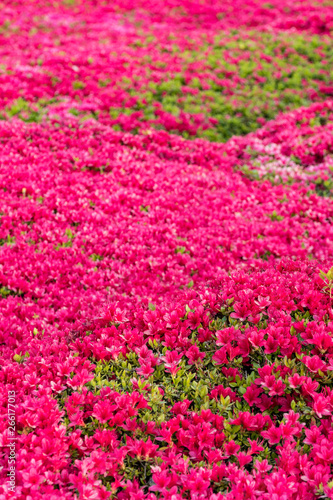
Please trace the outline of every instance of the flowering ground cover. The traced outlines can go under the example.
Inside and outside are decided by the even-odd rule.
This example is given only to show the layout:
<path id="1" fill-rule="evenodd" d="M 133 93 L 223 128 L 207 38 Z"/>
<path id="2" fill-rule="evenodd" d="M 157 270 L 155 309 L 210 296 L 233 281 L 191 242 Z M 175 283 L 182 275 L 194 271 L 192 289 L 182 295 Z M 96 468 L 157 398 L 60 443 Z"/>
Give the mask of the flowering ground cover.
<path id="1" fill-rule="evenodd" d="M 0 387 L 0 499 L 206 499 L 236 499 L 305 500 L 333 498 L 333 308 L 333 180 L 333 117 L 332 48 L 333 8 L 330 2 L 251 1 L 125 1 L 109 3 L 86 1 L 2 3 L 0 11 Z M 13 399 L 15 412 L 8 414 Z"/>
<path id="2" fill-rule="evenodd" d="M 94 7 L 88 2 L 64 10 L 45 6 L 37 11 L 35 3 L 30 3 L 19 13 L 15 6 L 9 6 L 0 13 L 1 66 L 0 81 L 3 90 L 0 97 L 0 107 L 3 117 L 19 116 L 27 121 L 39 121 L 60 108 L 84 119 L 91 117 L 121 130 L 134 133 L 147 127 L 167 130 L 187 138 L 203 137 L 216 141 L 224 141 L 235 135 L 245 134 L 255 130 L 278 113 L 325 99 L 333 94 L 332 54 L 330 30 L 333 26 L 333 6 L 318 6 L 303 2 L 299 4 L 254 2 L 250 5 L 240 1 L 198 5 L 198 2 L 183 2 L 181 7 L 173 2 L 135 4 L 122 2 Z"/>

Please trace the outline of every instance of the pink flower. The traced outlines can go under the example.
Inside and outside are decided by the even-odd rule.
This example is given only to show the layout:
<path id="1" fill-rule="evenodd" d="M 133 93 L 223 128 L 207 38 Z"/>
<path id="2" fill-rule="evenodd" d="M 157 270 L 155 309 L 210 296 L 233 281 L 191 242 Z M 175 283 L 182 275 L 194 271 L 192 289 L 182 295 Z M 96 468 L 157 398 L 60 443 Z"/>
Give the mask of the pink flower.
<path id="1" fill-rule="evenodd" d="M 220 350 L 216 351 L 212 358 L 218 365 L 227 363 L 226 350 L 225 348 L 221 348 Z"/>
<path id="2" fill-rule="evenodd" d="M 192 469 L 188 476 L 184 480 L 183 487 L 188 490 L 190 490 L 192 495 L 201 495 L 205 494 L 210 484 L 211 471 L 206 470 L 202 469 L 198 469 L 197 471 Z"/>
<path id="3" fill-rule="evenodd" d="M 241 321 L 246 321 L 246 320 L 251 314 L 251 310 L 248 309 L 249 305 L 250 304 L 245 303 L 243 304 L 239 303 L 235 303 L 234 305 L 233 303 L 234 312 L 230 314 L 231 317 L 237 319 Z"/>
<path id="4" fill-rule="evenodd" d="M 204 352 L 200 352 L 199 348 L 195 345 L 192 345 L 190 349 L 186 351 L 185 355 L 188 357 L 190 366 L 191 365 L 194 364 L 199 361 L 200 362 L 203 360 L 206 354 Z"/>
<path id="5" fill-rule="evenodd" d="M 173 406 L 171 411 L 176 415 L 185 415 L 191 403 L 192 402 L 186 399 L 184 401 L 178 402 Z"/>
<path id="6" fill-rule="evenodd" d="M 81 388 L 87 383 L 95 378 L 93 373 L 89 373 L 87 369 L 83 369 L 80 373 L 76 375 L 71 379 L 67 380 L 67 384 L 74 389 Z"/>
<path id="7" fill-rule="evenodd" d="M 283 394 L 285 389 L 285 386 L 281 379 L 279 379 L 275 381 L 272 387 L 269 392 L 270 397 L 271 396 L 275 396 L 276 395 L 278 396 Z"/>
<path id="8" fill-rule="evenodd" d="M 258 306 L 261 310 L 267 307 L 271 304 L 271 300 L 267 297 L 258 296 L 258 298 L 254 301 Z"/>
<path id="9" fill-rule="evenodd" d="M 313 409 L 315 412 L 320 418 L 325 415 L 330 415 L 332 410 L 332 409 L 329 398 L 324 397 L 322 394 L 318 394 L 314 393 L 312 396 L 314 402 L 313 405 Z"/>
<path id="10" fill-rule="evenodd" d="M 309 377 L 307 377 L 303 382 L 302 387 L 301 385 L 302 391 L 303 395 L 304 394 L 313 396 L 319 385 L 317 381 L 313 380 Z"/>
<path id="11" fill-rule="evenodd" d="M 147 378 L 154 373 L 154 370 L 148 361 L 148 364 L 144 363 L 141 364 L 140 368 L 139 368 L 136 370 L 138 374 L 139 375 L 144 376 L 142 377 Z"/>
<path id="12" fill-rule="evenodd" d="M 225 443 L 224 446 L 224 450 L 227 455 L 232 456 L 236 455 L 240 449 L 240 445 L 236 444 L 234 440 L 232 440 L 230 441 Z"/>
<path id="13" fill-rule="evenodd" d="M 265 449 L 257 442 L 258 441 L 248 439 L 249 443 L 251 446 L 249 451 L 247 452 L 252 455 L 253 454 L 259 453 Z"/>
<path id="14" fill-rule="evenodd" d="M 36 468 L 32 467 L 27 471 L 22 473 L 23 483 L 25 488 L 32 488 L 33 490 L 38 488 L 38 485 L 43 481 L 43 477 L 37 472 Z"/>
<path id="15" fill-rule="evenodd" d="M 279 443 L 280 440 L 282 436 L 282 429 L 279 427 L 275 427 L 273 424 L 267 431 L 263 431 L 261 432 L 261 436 L 268 440 L 269 444 L 273 445 Z"/>
<path id="16" fill-rule="evenodd" d="M 332 464 L 333 462 L 333 452 L 332 443 L 326 439 L 322 439 L 320 443 L 314 445 L 314 450 L 318 458 L 319 458 L 325 462 L 328 463 Z"/>
<path id="17" fill-rule="evenodd" d="M 304 443 L 306 444 L 313 445 L 317 443 L 320 435 L 320 431 L 318 427 L 312 425 L 310 429 L 305 429 L 306 439 L 304 439 Z"/>
<path id="18" fill-rule="evenodd" d="M 179 371 L 180 367 L 178 367 L 178 363 L 179 365 L 181 358 L 182 360 L 182 354 L 178 354 L 178 352 L 176 351 L 166 351 L 165 355 L 160 358 L 163 362 L 164 360 L 166 370 L 170 372 L 173 376 L 174 375 Z"/>
<path id="19" fill-rule="evenodd" d="M 288 378 L 288 382 L 291 388 L 295 389 L 296 388 L 301 385 L 305 378 L 307 377 L 303 377 L 301 376 L 297 373 L 296 372 L 293 376 Z"/>
<path id="20" fill-rule="evenodd" d="M 233 391 L 228 387 L 226 388 L 222 385 L 217 385 L 210 393 L 210 397 L 211 397 L 217 400 L 221 397 L 225 398 L 229 397 L 231 402 L 238 401 L 240 401 L 240 398 L 236 396 L 235 392 Z"/>
<path id="21" fill-rule="evenodd" d="M 128 442 L 126 447 L 128 451 L 129 456 L 134 457 L 147 459 L 156 457 L 158 446 L 153 444 L 150 438 L 146 441 L 137 439 L 133 440 L 129 437 Z"/>
<path id="22" fill-rule="evenodd" d="M 105 423 L 113 417 L 116 407 L 115 405 L 111 405 L 107 402 L 99 401 L 94 407 L 92 415 L 93 416 L 101 423 Z"/>
<path id="23" fill-rule="evenodd" d="M 172 481 L 172 475 L 166 470 L 158 472 L 157 472 L 153 474 L 152 478 L 154 483 L 153 486 L 150 486 L 149 490 L 158 492 L 162 494 L 166 494 L 169 486 Z M 174 490 L 177 491 L 177 488 Z"/>
<path id="24" fill-rule="evenodd" d="M 309 356 L 303 356 L 302 361 L 307 367 L 310 371 L 316 373 L 320 370 L 322 371 L 326 371 L 326 364 L 319 358 L 320 357 L 316 355 L 311 357 Z"/>
<path id="25" fill-rule="evenodd" d="M 254 464 L 254 466 L 259 473 L 261 474 L 265 474 L 271 470 L 272 468 L 272 467 L 265 458 L 264 460 L 260 461 L 257 460 Z"/>
<path id="26" fill-rule="evenodd" d="M 249 455 L 242 452 L 239 452 L 237 455 L 237 457 L 240 467 L 243 467 L 248 464 L 252 461 L 252 457 Z"/>
<path id="27" fill-rule="evenodd" d="M 245 400 L 250 406 L 251 407 L 256 404 L 260 401 L 259 397 L 262 391 L 262 389 L 252 384 L 251 386 L 247 387 L 246 391 L 243 397 Z"/>

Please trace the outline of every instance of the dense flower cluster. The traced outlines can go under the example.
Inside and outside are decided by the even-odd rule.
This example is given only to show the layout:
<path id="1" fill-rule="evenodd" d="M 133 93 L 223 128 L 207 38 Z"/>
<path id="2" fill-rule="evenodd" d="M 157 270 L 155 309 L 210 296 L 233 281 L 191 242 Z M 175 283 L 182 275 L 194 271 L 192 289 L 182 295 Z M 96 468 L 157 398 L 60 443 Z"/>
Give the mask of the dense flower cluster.
<path id="1" fill-rule="evenodd" d="M 34 499 L 206 500 L 294 500 L 333 499 L 333 269 L 332 136 L 333 120 L 331 57 L 332 6 L 323 2 L 194 0 L 145 2 L 141 0 L 42 2 L 28 0 L 22 5 L 6 0 L 0 8 L 0 116 L 0 498 Z M 16 493 L 8 487 L 8 391 L 16 392 Z"/>
<path id="2" fill-rule="evenodd" d="M 268 264 L 260 271 L 250 273 L 240 271 L 197 293 L 188 290 L 174 305 L 124 310 L 117 302 L 67 337 L 48 328 L 43 335 L 38 332 L 26 345 L 29 355 L 16 353 L 15 363 L 4 363 L 2 374 L 4 381 L 21 394 L 22 399 L 18 415 L 21 451 L 19 462 L 20 479 L 19 493 L 23 499 L 29 494 L 36 498 L 57 498 L 54 488 L 57 484 L 63 498 L 71 498 L 75 490 L 81 498 L 108 498 L 111 493 L 122 499 L 189 498 L 300 498 L 313 499 L 318 494 L 332 499 L 332 381 L 333 373 L 332 308 L 329 296 L 324 293 L 317 266 L 284 259 L 273 268 Z M 4 431 L 1 444 L 6 445 L 6 435 Z"/>
<path id="3" fill-rule="evenodd" d="M 238 158 L 242 160 L 242 171 L 251 178 L 260 179 L 268 179 L 274 183 L 291 183 L 299 181 L 311 186 L 317 192 L 322 195 L 331 195 L 333 187 L 332 178 L 333 125 L 332 120 L 333 101 L 329 100 L 318 104 L 314 104 L 307 108 L 301 108 L 281 116 L 270 122 L 255 133 L 244 138 L 235 137 L 230 142 L 232 153 L 236 146 Z"/>

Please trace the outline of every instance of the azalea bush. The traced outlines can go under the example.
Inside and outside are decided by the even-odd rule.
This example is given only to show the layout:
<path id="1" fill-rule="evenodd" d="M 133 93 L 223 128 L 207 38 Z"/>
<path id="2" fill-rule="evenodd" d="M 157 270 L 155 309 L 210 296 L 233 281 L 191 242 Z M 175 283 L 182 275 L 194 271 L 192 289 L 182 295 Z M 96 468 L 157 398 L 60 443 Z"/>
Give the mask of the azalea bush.
<path id="1" fill-rule="evenodd" d="M 323 196 L 332 196 L 332 100 L 314 104 L 306 108 L 302 107 L 292 112 L 285 114 L 270 122 L 255 133 L 248 136 L 244 139 L 235 136 L 230 143 L 238 149 L 238 156 L 241 161 L 240 168 L 245 175 L 251 179 L 267 179 L 274 184 L 291 184 L 298 182 L 311 186 L 312 190 Z"/>
<path id="2" fill-rule="evenodd" d="M 333 246 L 332 161 L 333 100 L 331 33 L 333 26 L 333 9 L 329 2 L 247 1 L 181 2 L 103 1 L 24 2 L 4 1 L 0 10 L 0 365 L 0 499 L 24 499 L 217 500 L 230 499 L 308 500 L 333 498 Z M 15 394 L 15 492 L 8 481 L 8 459 L 12 441 L 8 421 L 8 394 Z"/>
<path id="3" fill-rule="evenodd" d="M 55 483 L 65 498 L 77 494 L 83 498 L 213 498 L 301 498 L 332 498 L 332 409 L 333 353 L 331 300 L 323 285 L 323 273 L 318 273 L 317 266 L 283 259 L 278 265 L 249 273 L 242 271 L 204 288 L 200 292 L 188 291 L 173 305 L 141 307 L 129 310 L 114 303 L 61 340 L 53 335 L 47 351 L 38 349 L 45 334 L 36 332 L 28 347 L 31 354 L 15 355 L 15 363 L 11 363 L 11 376 L 22 379 L 24 395 L 18 418 L 20 430 L 22 481 L 21 493 L 24 498 L 31 490 L 35 496 L 52 495 Z M 24 378 L 18 375 L 22 370 L 27 373 Z M 65 467 L 67 474 L 56 470 Z"/>

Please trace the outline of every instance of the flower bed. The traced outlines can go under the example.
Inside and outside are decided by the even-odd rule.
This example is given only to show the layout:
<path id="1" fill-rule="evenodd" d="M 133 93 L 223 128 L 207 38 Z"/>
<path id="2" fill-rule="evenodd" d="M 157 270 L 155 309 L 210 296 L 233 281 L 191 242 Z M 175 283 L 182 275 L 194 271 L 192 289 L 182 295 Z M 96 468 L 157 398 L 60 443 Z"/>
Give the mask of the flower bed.
<path id="1" fill-rule="evenodd" d="M 181 10 L 173 1 L 151 3 L 136 1 L 107 4 L 96 2 L 25 2 L 24 8 L 6 1 L 1 11 L 0 172 L 0 355 L 1 414 L 0 423 L 0 499 L 194 499 L 234 499 L 305 500 L 333 498 L 332 409 L 333 335 L 332 324 L 333 256 L 331 48 L 332 7 L 328 3 L 252 2 L 183 2 Z M 15 493 L 8 478 L 8 459 L 14 446 L 7 422 L 15 425 Z M 13 399 L 16 413 L 7 413 Z"/>
<path id="2" fill-rule="evenodd" d="M 264 2 L 256 0 L 251 3 L 239 0 L 231 2 L 198 3 L 193 1 L 183 2 L 180 9 L 172 2 L 113 2 L 109 6 L 85 1 L 69 7 L 41 5 L 37 12 L 35 2 L 28 2 L 20 14 L 15 6 L 8 7 L 0 13 L 0 53 L 3 66 L 0 73 L 0 83 L 4 90 L 0 96 L 0 108 L 2 117 L 18 116 L 27 121 L 40 121 L 62 109 L 84 120 L 89 117 L 124 131 L 135 133 L 148 128 L 162 129 L 188 138 L 202 137 L 216 141 L 225 141 L 234 135 L 243 135 L 256 130 L 279 113 L 327 99 L 333 94 L 331 40 L 329 33 L 333 26 L 333 7 L 309 2 Z"/>

